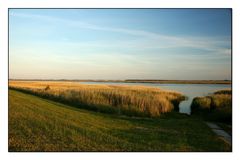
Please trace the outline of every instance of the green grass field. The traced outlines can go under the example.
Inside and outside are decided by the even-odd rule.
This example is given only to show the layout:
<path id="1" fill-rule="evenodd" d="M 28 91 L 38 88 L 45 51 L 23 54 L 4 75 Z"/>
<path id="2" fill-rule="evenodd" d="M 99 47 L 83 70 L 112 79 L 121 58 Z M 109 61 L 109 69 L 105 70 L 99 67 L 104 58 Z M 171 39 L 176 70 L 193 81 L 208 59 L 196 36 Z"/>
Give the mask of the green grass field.
<path id="1" fill-rule="evenodd" d="M 140 118 L 123 116 L 111 114 L 105 114 L 72 107 L 41 98 L 28 94 L 22 93 L 18 91 L 9 90 L 9 151 L 231 151 L 231 147 L 219 138 L 207 127 L 203 121 L 184 115 L 179 114 L 174 112 L 162 115 L 160 118 Z"/>

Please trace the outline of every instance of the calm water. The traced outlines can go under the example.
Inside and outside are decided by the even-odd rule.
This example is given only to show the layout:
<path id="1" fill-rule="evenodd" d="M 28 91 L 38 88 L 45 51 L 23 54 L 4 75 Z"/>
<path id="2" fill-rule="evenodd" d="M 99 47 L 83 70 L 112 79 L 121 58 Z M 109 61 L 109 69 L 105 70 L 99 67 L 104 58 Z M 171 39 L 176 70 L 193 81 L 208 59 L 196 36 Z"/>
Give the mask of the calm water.
<path id="1" fill-rule="evenodd" d="M 222 89 L 231 88 L 231 85 L 219 84 L 161 84 L 143 83 L 123 83 L 105 82 L 82 82 L 80 83 L 87 84 L 100 84 L 119 85 L 140 85 L 156 87 L 164 89 L 176 91 L 180 92 L 186 96 L 188 97 L 188 99 L 184 101 L 181 102 L 179 106 L 179 112 L 184 113 L 190 114 L 191 112 L 190 106 L 194 97 L 201 96 L 205 96 L 209 94 L 209 93 L 213 93 L 214 91 Z"/>

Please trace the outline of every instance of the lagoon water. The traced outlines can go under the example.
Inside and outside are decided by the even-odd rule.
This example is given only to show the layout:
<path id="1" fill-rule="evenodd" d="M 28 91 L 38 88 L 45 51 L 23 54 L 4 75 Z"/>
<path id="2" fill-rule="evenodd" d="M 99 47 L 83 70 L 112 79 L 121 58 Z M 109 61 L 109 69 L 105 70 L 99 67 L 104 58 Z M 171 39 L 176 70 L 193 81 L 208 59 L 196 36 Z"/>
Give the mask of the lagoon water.
<path id="1" fill-rule="evenodd" d="M 193 98 L 199 96 L 205 96 L 214 92 L 215 91 L 228 88 L 232 88 L 230 84 L 163 84 L 145 83 L 128 83 L 110 82 L 80 82 L 83 84 L 99 84 L 118 85 L 135 85 L 148 86 L 157 87 L 163 89 L 171 90 L 180 92 L 184 95 L 188 97 L 188 99 L 184 101 L 181 102 L 179 106 L 179 112 L 182 113 L 190 114 L 191 112 L 191 108 L 190 108 Z"/>

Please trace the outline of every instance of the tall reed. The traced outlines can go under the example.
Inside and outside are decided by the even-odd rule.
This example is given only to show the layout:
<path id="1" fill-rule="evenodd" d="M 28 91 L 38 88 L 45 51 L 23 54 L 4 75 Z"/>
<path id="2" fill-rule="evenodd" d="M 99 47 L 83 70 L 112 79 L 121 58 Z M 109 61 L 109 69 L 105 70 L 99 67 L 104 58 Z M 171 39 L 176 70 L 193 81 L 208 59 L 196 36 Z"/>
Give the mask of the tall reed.
<path id="1" fill-rule="evenodd" d="M 225 90 L 221 90 L 217 91 L 212 94 L 208 96 L 202 97 L 198 97 L 194 98 L 191 106 L 191 110 L 192 114 L 196 114 L 200 115 L 206 119 L 208 120 L 212 120 L 221 122 L 230 123 L 232 122 L 232 93 L 231 89 L 227 89 Z"/>
<path id="2" fill-rule="evenodd" d="M 85 85 L 77 83 L 63 82 L 30 82 L 14 81 L 10 81 L 9 88 L 29 93 L 54 100 L 69 104 L 82 108 L 90 109 L 101 112 L 114 113 L 127 115 L 134 116 L 140 116 L 155 117 L 159 116 L 163 113 L 170 112 L 174 109 L 179 102 L 185 98 L 180 93 L 169 91 L 162 90 L 158 88 L 139 86 L 131 86 L 97 85 Z"/>

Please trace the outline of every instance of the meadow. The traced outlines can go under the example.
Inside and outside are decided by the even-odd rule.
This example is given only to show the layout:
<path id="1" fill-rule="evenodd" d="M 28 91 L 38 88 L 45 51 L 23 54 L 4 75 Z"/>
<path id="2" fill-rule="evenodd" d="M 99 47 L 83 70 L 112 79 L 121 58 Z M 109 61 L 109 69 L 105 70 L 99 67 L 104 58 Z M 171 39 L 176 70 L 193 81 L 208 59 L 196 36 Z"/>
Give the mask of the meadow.
<path id="1" fill-rule="evenodd" d="M 10 89 L 9 94 L 9 152 L 22 151 L 231 151 L 231 146 L 215 135 L 211 130 L 202 120 L 175 112 L 166 113 L 159 117 L 150 118 L 142 117 L 135 117 L 113 114 L 106 114 L 77 108 L 44 98 L 37 96 Z"/>
<path id="2" fill-rule="evenodd" d="M 62 103 L 71 105 L 79 108 L 83 108 L 100 112 L 109 113 L 132 116 L 153 117 L 159 117 L 161 114 L 173 111 L 174 109 L 178 111 L 178 104 L 186 98 L 180 93 L 172 91 L 162 90 L 158 88 L 139 86 L 127 86 L 105 85 L 87 85 L 78 83 L 70 82 L 49 82 L 51 81 L 43 82 L 39 81 L 35 82 L 27 81 L 10 81 L 9 86 L 10 88 L 27 93 L 30 93 L 41 97 L 46 98 L 57 101 Z"/>

